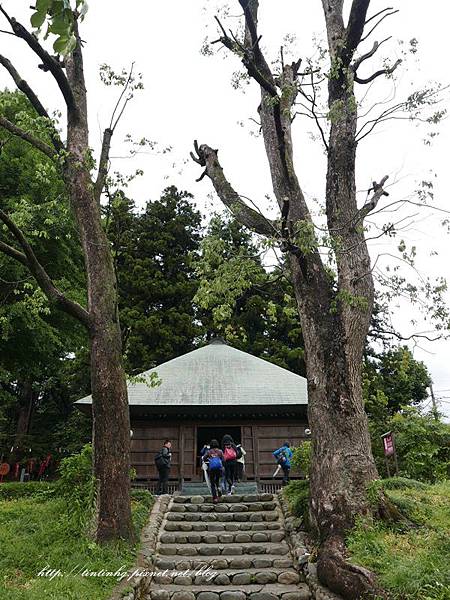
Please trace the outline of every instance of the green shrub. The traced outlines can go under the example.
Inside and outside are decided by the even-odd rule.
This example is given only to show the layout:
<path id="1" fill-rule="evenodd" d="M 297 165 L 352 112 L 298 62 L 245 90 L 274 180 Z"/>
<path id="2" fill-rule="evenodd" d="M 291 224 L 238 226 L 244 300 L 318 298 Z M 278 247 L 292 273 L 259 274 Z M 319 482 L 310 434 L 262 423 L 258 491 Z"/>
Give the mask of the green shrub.
<path id="1" fill-rule="evenodd" d="M 93 512 L 95 497 L 95 481 L 92 470 L 92 445 L 87 443 L 79 453 L 62 460 L 58 470 L 59 478 L 56 483 L 56 489 L 58 494 L 63 497 L 66 503 L 68 522 L 77 530 L 83 529 L 89 522 Z"/>
<path id="2" fill-rule="evenodd" d="M 311 441 L 302 442 L 300 446 L 293 448 L 292 466 L 299 469 L 304 476 L 308 477 L 309 475 L 311 464 Z"/>
<path id="3" fill-rule="evenodd" d="M 44 481 L 32 481 L 28 482 L 5 482 L 0 485 L 0 500 L 6 500 L 30 497 L 49 497 L 55 494 L 55 485 L 56 484 Z"/>
<path id="4" fill-rule="evenodd" d="M 399 475 L 409 479 L 432 483 L 450 478 L 450 424 L 437 420 L 431 415 L 424 415 L 414 408 L 405 408 L 402 413 L 397 413 L 389 419 L 381 422 L 369 421 L 372 440 L 372 447 L 379 473 L 385 476 L 387 474 L 380 435 L 389 430 L 394 431 L 399 470 Z"/>
<path id="5" fill-rule="evenodd" d="M 309 508 L 309 480 L 296 480 L 291 482 L 283 489 L 283 493 L 288 501 L 290 509 L 293 515 L 300 517 L 307 521 Z"/>

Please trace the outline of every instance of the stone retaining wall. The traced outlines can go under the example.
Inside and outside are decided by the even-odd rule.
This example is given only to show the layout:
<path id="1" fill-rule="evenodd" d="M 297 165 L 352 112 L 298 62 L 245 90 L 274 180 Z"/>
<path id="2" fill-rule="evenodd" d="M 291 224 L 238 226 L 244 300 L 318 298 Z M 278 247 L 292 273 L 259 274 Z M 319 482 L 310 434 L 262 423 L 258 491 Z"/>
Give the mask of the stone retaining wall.
<path id="1" fill-rule="evenodd" d="M 140 549 L 137 556 L 136 565 L 128 571 L 129 576 L 133 576 L 130 581 L 123 580 L 115 589 L 109 600 L 140 600 L 146 594 L 151 582 L 152 577 L 136 574 L 137 571 L 141 572 L 145 570 L 152 571 L 159 533 L 169 506 L 172 500 L 171 496 L 159 496 L 155 498 L 155 502 L 150 513 L 147 523 L 142 530 L 140 541 Z"/>
<path id="2" fill-rule="evenodd" d="M 284 517 L 285 529 L 287 536 L 288 542 L 291 548 L 291 552 L 295 558 L 297 567 L 303 574 L 304 580 L 308 584 L 312 598 L 316 600 L 343 600 L 341 596 L 335 594 L 327 588 L 321 585 L 318 581 L 316 564 L 311 561 L 311 543 L 306 532 L 301 529 L 301 520 L 291 514 L 288 502 L 280 491 L 278 495 L 280 504 Z"/>

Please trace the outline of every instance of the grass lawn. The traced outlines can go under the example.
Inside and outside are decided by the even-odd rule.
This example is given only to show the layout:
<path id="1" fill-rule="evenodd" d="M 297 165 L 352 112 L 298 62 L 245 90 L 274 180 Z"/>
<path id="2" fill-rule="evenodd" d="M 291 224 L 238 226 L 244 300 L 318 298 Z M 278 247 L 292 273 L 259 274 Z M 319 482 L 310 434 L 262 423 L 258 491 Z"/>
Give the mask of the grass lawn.
<path id="1" fill-rule="evenodd" d="M 137 548 L 122 542 L 100 547 L 69 525 L 65 516 L 65 501 L 56 496 L 52 487 L 44 484 L 40 491 L 38 483 L 30 496 L 7 492 L 7 484 L 0 484 L 0 600 L 105 600 L 118 581 L 112 577 L 83 577 L 78 574 L 69 574 L 73 570 L 80 571 L 83 567 L 95 572 L 104 569 L 114 571 L 121 567 L 125 569 L 133 565 Z M 147 520 L 152 500 L 151 495 L 145 492 L 133 492 L 133 519 L 137 534 Z M 60 569 L 63 575 L 52 579 L 38 576 L 39 571 L 47 566 L 53 569 Z M 30 484 L 20 484 L 25 487 Z"/>
<path id="2" fill-rule="evenodd" d="M 402 531 L 377 522 L 359 522 L 347 540 L 351 560 L 372 570 L 378 574 L 381 582 L 395 600 L 450 600 L 450 481 L 432 485 L 426 485 L 414 481 L 396 478 L 383 482 L 386 492 L 393 502 L 412 520 L 418 524 L 418 528 Z"/>

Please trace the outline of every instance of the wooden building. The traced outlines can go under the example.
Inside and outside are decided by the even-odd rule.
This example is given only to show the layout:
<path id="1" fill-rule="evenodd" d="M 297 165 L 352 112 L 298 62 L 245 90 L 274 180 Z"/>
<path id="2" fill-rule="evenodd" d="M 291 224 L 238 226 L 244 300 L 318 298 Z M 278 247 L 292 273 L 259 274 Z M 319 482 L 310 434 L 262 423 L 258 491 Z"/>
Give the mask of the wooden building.
<path id="1" fill-rule="evenodd" d="M 287 441 L 294 447 L 307 438 L 307 390 L 306 379 L 278 366 L 231 347 L 219 339 L 215 339 L 210 344 L 167 362 L 142 374 L 140 378 L 147 380 L 152 372 L 156 372 L 161 384 L 155 388 L 142 381 L 130 383 L 128 389 L 132 434 L 132 466 L 136 469 L 138 481 L 149 483 L 149 488 L 158 477 L 153 458 L 166 438 L 171 439 L 173 452 L 171 474 L 173 484 L 201 480 L 199 453 L 204 444 L 214 438 L 220 442 L 224 434 L 231 434 L 236 442 L 240 442 L 246 451 L 245 464 L 246 479 L 260 481 L 271 480 L 276 464 L 271 452 Z M 91 396 L 76 402 L 80 409 L 90 412 Z"/>

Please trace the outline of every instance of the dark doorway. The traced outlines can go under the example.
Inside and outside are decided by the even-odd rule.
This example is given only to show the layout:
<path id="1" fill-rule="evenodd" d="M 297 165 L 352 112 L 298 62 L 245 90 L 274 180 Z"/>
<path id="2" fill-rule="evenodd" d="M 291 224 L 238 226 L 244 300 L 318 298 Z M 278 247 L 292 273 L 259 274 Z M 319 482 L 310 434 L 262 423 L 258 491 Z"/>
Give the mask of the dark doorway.
<path id="1" fill-rule="evenodd" d="M 200 452 L 205 444 L 209 444 L 212 439 L 216 439 L 221 446 L 222 439 L 225 434 L 231 435 L 235 443 L 241 443 L 241 426 L 219 427 L 209 426 L 211 427 L 197 427 L 197 442 L 196 451 L 197 461 L 196 470 L 199 474 L 200 466 Z"/>

